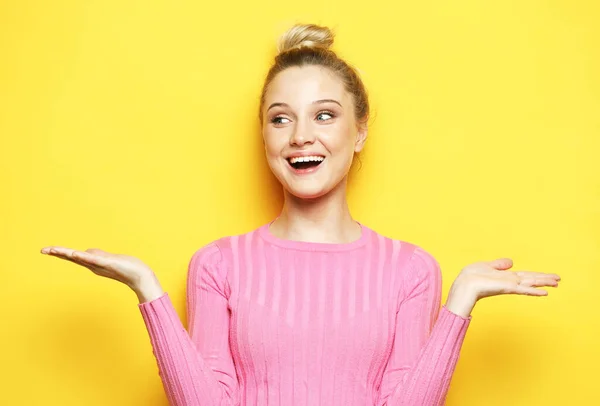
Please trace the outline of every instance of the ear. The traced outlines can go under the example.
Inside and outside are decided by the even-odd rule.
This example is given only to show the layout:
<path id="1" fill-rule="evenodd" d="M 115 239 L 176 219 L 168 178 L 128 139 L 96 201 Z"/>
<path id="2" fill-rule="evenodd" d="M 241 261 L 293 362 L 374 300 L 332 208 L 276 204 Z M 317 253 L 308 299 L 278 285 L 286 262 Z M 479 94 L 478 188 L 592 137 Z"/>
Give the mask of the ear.
<path id="1" fill-rule="evenodd" d="M 357 130 L 358 129 L 355 145 L 354 150 L 357 153 L 361 151 L 362 150 L 367 139 L 368 131 L 366 122 L 364 123 L 359 123 Z"/>

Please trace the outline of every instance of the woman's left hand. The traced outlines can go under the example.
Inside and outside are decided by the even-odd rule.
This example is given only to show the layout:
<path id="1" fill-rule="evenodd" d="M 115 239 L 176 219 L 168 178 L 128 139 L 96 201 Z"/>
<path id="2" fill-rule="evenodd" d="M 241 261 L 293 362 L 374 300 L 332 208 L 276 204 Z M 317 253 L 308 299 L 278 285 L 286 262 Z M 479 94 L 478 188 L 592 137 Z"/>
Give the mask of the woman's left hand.
<path id="1" fill-rule="evenodd" d="M 446 306 L 449 310 L 467 317 L 476 301 L 482 298 L 492 296 L 504 294 L 514 294 L 536 296 L 548 296 L 547 290 L 536 288 L 548 286 L 556 288 L 561 278 L 558 274 L 527 271 L 506 271 L 514 265 L 510 258 L 501 258 L 491 261 L 482 261 L 471 264 L 462 269 L 453 284 L 449 294 Z"/>
<path id="2" fill-rule="evenodd" d="M 549 294 L 546 290 L 537 288 L 546 286 L 557 287 L 560 280 L 560 275 L 539 272 L 525 271 L 506 271 L 513 266 L 512 260 L 508 258 L 502 258 L 491 261 L 482 261 L 471 264 L 462 269 L 456 280 L 457 283 L 465 284 L 471 290 L 476 300 L 486 297 L 504 294 L 515 294 L 537 296 L 545 296 Z"/>

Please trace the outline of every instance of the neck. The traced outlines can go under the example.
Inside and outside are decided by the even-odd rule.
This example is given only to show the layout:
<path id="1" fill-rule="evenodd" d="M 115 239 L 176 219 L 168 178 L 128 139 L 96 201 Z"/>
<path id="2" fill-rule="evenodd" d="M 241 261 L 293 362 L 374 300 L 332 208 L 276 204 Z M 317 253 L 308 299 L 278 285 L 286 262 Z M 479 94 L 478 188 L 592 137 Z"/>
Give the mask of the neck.
<path id="1" fill-rule="evenodd" d="M 352 217 L 349 210 L 346 197 L 346 186 L 347 178 L 345 178 L 335 188 L 325 195 L 312 199 L 305 199 L 299 198 L 284 190 L 284 204 L 280 215 L 273 223 L 270 228 L 270 232 L 277 237 L 290 240 L 329 243 L 347 243 L 359 239 L 362 231 L 360 227 Z"/>

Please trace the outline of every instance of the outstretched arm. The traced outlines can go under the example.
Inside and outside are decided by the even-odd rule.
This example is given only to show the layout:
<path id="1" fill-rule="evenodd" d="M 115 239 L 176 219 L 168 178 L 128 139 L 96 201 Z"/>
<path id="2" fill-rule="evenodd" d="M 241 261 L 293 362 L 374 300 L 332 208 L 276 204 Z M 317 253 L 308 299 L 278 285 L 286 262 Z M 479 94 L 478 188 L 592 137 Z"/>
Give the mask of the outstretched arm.
<path id="1" fill-rule="evenodd" d="M 381 383 L 378 406 L 414 405 L 433 406 L 443 405 L 471 317 L 471 311 L 479 299 L 502 294 L 514 294 L 534 296 L 548 296 L 547 290 L 535 288 L 547 286 L 556 287 L 561 278 L 558 274 L 526 271 L 506 272 L 513 266 L 511 258 L 502 258 L 491 261 L 479 261 L 463 268 L 451 287 L 446 304 L 438 311 L 441 300 L 441 271 L 437 262 L 429 253 L 417 247 L 411 259 L 405 295 L 397 312 L 395 342 Z"/>
<path id="2" fill-rule="evenodd" d="M 382 378 L 377 406 L 394 406 L 407 405 L 434 406 L 443 405 L 466 332 L 472 316 L 466 317 L 453 313 L 445 306 L 440 309 L 442 280 L 439 264 L 431 255 L 419 247 L 416 247 L 405 275 L 404 290 L 396 317 L 394 344 Z"/>
<path id="3" fill-rule="evenodd" d="M 238 382 L 229 346 L 229 315 L 227 300 L 226 268 L 223 264 L 221 254 L 216 243 L 211 243 L 194 253 L 188 267 L 187 290 L 187 310 L 189 335 L 185 329 L 167 293 L 157 298 L 138 304 L 150 337 L 153 353 L 157 361 L 159 374 L 170 405 L 175 406 L 239 405 L 239 395 Z M 151 284 L 147 284 L 145 289 L 151 289 Z M 138 297 L 144 297 L 143 293 L 138 292 Z"/>

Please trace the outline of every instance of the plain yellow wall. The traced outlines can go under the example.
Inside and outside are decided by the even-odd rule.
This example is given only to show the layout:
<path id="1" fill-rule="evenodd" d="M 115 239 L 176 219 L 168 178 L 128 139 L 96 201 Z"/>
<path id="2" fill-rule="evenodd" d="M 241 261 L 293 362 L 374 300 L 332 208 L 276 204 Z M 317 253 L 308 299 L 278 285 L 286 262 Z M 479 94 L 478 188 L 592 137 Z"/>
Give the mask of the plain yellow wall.
<path id="1" fill-rule="evenodd" d="M 475 261 L 511 256 L 516 268 L 561 274 L 561 286 L 546 297 L 506 296 L 483 299 L 476 307 L 448 397 L 448 406 L 492 405 L 600 405 L 597 376 L 600 354 L 598 292 L 600 282 L 600 168 L 596 160 L 600 151 L 600 6 L 594 1 L 361 1 L 220 1 L 2 1 L 0 5 L 0 55 L 1 275 L 2 405 L 167 405 L 135 294 L 124 285 L 68 262 L 38 253 L 44 245 L 61 245 L 82 250 L 93 247 L 138 256 L 155 270 L 165 290 L 169 292 L 184 323 L 186 266 L 196 248 L 222 236 L 247 232 L 277 216 L 282 202 L 280 188 L 265 162 L 256 115 L 259 93 L 279 35 L 296 21 L 330 25 L 337 33 L 334 49 L 360 70 L 370 92 L 374 115 L 360 171 L 352 171 L 348 197 L 353 216 L 384 235 L 420 244 L 440 261 L 444 277 L 443 301 L 461 267 Z"/>

